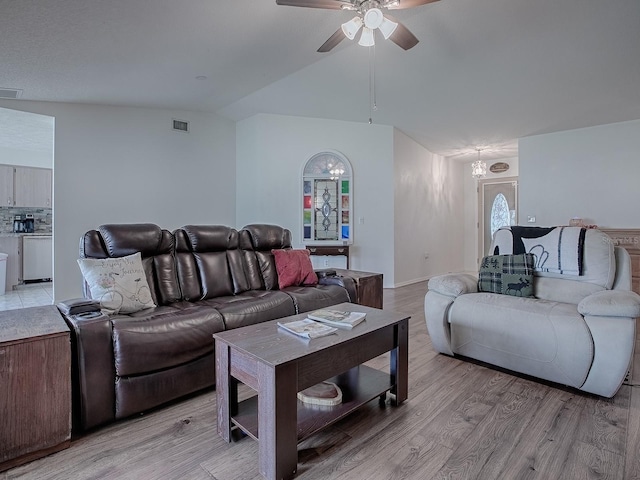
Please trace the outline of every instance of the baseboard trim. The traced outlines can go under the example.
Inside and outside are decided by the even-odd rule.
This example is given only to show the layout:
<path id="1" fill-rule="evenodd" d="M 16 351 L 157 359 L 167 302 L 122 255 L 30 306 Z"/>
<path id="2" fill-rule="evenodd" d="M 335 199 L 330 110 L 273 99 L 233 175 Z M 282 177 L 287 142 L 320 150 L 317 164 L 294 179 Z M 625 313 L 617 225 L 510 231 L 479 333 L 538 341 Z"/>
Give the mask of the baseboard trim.
<path id="1" fill-rule="evenodd" d="M 426 276 L 428 277 L 423 277 L 406 281 L 397 283 L 394 284 L 392 288 L 397 288 L 417 283 L 425 281 L 427 281 L 432 277 L 430 276 Z"/>
<path id="2" fill-rule="evenodd" d="M 397 288 L 429 280 L 436 276 L 443 275 L 445 274 L 435 274 L 437 275 L 432 275 L 396 283 L 391 287 L 384 287 L 387 288 Z M 464 271 L 460 272 L 447 272 L 447 274 L 468 274 L 473 275 L 477 277 L 478 273 L 469 271 Z"/>

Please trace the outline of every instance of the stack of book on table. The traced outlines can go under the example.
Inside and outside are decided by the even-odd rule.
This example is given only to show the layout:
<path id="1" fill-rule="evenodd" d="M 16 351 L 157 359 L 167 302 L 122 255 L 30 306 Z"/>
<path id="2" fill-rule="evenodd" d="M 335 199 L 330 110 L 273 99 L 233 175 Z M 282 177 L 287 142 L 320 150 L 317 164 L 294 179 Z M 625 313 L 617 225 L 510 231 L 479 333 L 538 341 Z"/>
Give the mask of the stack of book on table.
<path id="1" fill-rule="evenodd" d="M 309 313 L 306 319 L 290 322 L 278 322 L 279 327 L 304 338 L 315 338 L 331 334 L 337 331 L 338 328 L 345 329 L 351 329 L 355 326 L 365 320 L 366 314 L 361 312 L 342 311 L 327 309 L 321 309 Z"/>

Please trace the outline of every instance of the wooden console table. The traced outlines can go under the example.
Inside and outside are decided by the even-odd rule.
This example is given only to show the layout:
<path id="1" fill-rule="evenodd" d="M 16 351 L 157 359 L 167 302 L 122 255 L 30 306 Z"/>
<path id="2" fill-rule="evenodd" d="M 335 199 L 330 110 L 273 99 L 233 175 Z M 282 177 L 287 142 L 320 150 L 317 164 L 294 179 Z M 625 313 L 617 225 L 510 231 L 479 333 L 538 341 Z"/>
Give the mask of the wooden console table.
<path id="1" fill-rule="evenodd" d="M 0 416 L 2 423 L 0 430 L 0 472 L 69 447 L 71 435 L 71 354 L 69 329 L 55 306 L 44 306 L 5 311 L 0 312 Z"/>
<path id="2" fill-rule="evenodd" d="M 603 227 L 602 231 L 611 237 L 615 246 L 619 246 L 625 248 L 629 253 L 631 258 L 632 276 L 632 290 L 640 295 L 640 229 L 604 229 Z"/>
<path id="3" fill-rule="evenodd" d="M 324 246 L 326 245 L 306 245 L 306 249 L 310 251 L 310 255 L 327 256 L 346 256 L 346 268 L 349 268 L 349 245 Z"/>

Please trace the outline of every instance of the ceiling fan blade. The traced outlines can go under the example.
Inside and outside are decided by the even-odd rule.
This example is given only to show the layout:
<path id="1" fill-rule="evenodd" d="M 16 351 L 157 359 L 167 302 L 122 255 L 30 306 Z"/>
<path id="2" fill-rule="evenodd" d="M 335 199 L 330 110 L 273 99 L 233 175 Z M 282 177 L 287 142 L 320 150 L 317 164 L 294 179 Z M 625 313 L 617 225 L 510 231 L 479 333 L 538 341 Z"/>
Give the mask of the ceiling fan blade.
<path id="1" fill-rule="evenodd" d="M 345 0 L 276 0 L 277 5 L 291 6 L 328 9 L 333 9 L 338 10 L 342 9 L 342 6 L 352 7 L 353 3 L 349 1 Z"/>
<path id="2" fill-rule="evenodd" d="M 389 38 L 392 41 L 405 50 L 408 50 L 415 46 L 419 41 L 415 35 L 409 31 L 409 29 L 396 19 L 388 15 L 386 15 L 387 18 L 399 24 L 398 26 Z"/>
<path id="3" fill-rule="evenodd" d="M 338 45 L 342 40 L 346 37 L 341 27 L 316 51 L 322 53 L 328 52 Z"/>
<path id="4" fill-rule="evenodd" d="M 390 10 L 397 9 L 405 9 L 419 6 L 435 2 L 440 0 L 398 0 L 398 5 L 391 5 L 385 8 Z"/>

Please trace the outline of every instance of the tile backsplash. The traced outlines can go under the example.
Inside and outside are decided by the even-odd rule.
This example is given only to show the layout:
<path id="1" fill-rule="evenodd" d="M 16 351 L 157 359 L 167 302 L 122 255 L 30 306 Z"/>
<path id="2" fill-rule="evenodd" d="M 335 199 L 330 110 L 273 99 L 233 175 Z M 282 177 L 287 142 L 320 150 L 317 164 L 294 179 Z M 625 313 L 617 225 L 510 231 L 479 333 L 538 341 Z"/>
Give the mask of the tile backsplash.
<path id="1" fill-rule="evenodd" d="M 34 233 L 42 233 L 44 234 L 52 232 L 52 209 L 48 208 L 36 208 L 14 207 L 0 207 L 0 233 L 13 233 L 13 225 L 14 217 L 17 215 L 33 214 L 34 218 Z"/>

